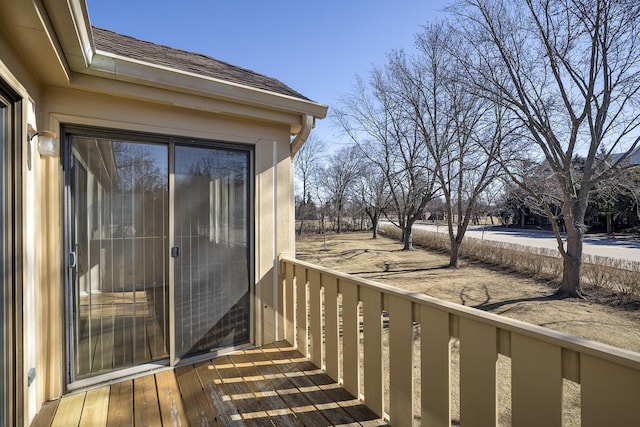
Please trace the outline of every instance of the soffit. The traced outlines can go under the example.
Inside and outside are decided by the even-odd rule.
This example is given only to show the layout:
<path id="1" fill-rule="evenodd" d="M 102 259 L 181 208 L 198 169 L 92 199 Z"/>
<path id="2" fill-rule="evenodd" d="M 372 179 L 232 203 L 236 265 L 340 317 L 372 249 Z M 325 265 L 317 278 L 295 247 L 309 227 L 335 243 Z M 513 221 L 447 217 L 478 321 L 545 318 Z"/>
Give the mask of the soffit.
<path id="1" fill-rule="evenodd" d="M 22 1 L 1 1 L 0 6 L 0 30 L 14 49 L 22 63 L 37 80 L 46 84 L 65 84 L 68 80 L 69 70 L 64 59 L 59 54 L 60 50 L 55 35 L 51 33 L 51 22 L 44 6 L 40 2 Z"/>

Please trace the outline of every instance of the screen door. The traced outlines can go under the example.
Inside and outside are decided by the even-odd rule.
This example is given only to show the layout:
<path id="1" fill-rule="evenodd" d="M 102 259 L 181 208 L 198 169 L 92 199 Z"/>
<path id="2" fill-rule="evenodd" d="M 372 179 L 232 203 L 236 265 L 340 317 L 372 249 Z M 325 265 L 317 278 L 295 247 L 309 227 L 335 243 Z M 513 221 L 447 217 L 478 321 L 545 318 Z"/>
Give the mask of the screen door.
<path id="1" fill-rule="evenodd" d="M 224 347 L 231 347 L 248 342 L 250 338 L 249 199 L 249 188 L 250 152 L 232 149 L 177 145 L 175 149 L 174 194 L 174 213 L 173 217 L 174 245 L 171 249 L 174 265 L 175 352 L 176 359 Z"/>

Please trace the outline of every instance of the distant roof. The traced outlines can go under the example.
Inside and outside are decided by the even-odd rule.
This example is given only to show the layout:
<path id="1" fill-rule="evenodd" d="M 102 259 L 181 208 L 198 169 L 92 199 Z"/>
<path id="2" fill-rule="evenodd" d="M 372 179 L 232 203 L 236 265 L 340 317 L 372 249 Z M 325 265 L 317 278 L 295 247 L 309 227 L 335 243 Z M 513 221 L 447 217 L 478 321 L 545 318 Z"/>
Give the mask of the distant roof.
<path id="1" fill-rule="evenodd" d="M 133 59 L 153 64 L 214 78 L 305 100 L 310 101 L 309 99 L 278 80 L 252 71 L 223 62 L 211 57 L 145 41 L 96 27 L 92 27 L 96 49 Z"/>
<path id="2" fill-rule="evenodd" d="M 627 162 L 631 165 L 640 165 L 640 147 L 638 147 L 635 151 L 631 153 L 627 159 Z M 623 154 L 621 153 L 615 153 L 611 155 L 612 161 L 615 161 L 620 158 Z"/>

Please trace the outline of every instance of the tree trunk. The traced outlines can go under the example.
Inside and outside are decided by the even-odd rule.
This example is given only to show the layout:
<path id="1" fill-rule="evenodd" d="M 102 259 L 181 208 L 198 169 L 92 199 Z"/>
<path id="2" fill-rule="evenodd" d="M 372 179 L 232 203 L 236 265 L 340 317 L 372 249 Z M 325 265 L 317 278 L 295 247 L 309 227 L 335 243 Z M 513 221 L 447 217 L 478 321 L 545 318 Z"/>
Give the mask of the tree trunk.
<path id="1" fill-rule="evenodd" d="M 305 212 L 304 211 L 301 213 L 300 224 L 300 225 L 298 233 L 302 237 Z"/>
<path id="2" fill-rule="evenodd" d="M 450 258 L 449 267 L 454 268 L 458 268 L 459 257 L 461 244 L 456 240 L 458 239 L 450 239 Z"/>
<path id="3" fill-rule="evenodd" d="M 372 239 L 377 239 L 378 235 L 378 219 L 376 216 L 375 220 L 372 216 L 371 221 L 372 219 Z"/>
<path id="4" fill-rule="evenodd" d="M 412 231 L 411 226 L 409 226 L 404 230 L 403 231 L 403 250 L 406 250 L 410 251 L 414 249 L 413 247 L 412 240 Z"/>
<path id="5" fill-rule="evenodd" d="M 408 218 L 410 219 L 403 221 L 402 228 L 402 234 L 403 250 L 406 250 L 410 251 L 414 249 L 413 244 L 412 226 L 415 221 L 415 219 Z"/>
<path id="6" fill-rule="evenodd" d="M 565 215 L 564 223 L 566 230 L 566 252 L 563 258 L 563 273 L 561 286 L 556 293 L 557 296 L 562 297 L 585 298 L 581 288 L 581 273 L 584 232 L 586 228 L 583 223 L 584 215 L 574 214 L 576 216 Z M 576 221 L 570 221 L 573 217 Z"/>

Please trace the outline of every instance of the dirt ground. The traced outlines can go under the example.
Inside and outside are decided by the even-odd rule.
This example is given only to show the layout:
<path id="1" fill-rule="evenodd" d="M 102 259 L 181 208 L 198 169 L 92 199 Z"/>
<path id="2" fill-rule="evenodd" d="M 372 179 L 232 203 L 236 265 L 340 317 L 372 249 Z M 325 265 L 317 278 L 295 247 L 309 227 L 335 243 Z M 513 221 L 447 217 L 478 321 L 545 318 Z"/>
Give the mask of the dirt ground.
<path id="1" fill-rule="evenodd" d="M 424 250 L 402 251 L 400 242 L 383 237 L 373 240 L 370 233 L 349 233 L 345 234 L 321 236 L 317 235 L 304 236 L 297 240 L 297 258 L 333 269 L 457 303 L 462 304 L 633 351 L 640 352 L 640 304 L 633 302 L 619 303 L 616 297 L 596 289 L 585 289 L 592 296 L 586 300 L 570 299 L 559 300 L 548 297 L 554 293 L 553 284 L 503 271 L 477 263 L 462 262 L 459 269 L 449 269 L 447 255 Z M 511 426 L 510 360 L 500 354 L 498 362 L 498 420 L 500 426 Z M 564 379 L 563 426 L 580 426 L 580 393 L 578 385 Z M 455 341 L 452 348 L 451 407 L 452 425 L 459 425 L 459 410 L 458 345 Z M 415 403 L 414 425 L 420 425 L 419 406 L 419 364 L 414 362 L 415 379 L 414 383 Z M 417 341 L 413 351 L 419 352 Z"/>

